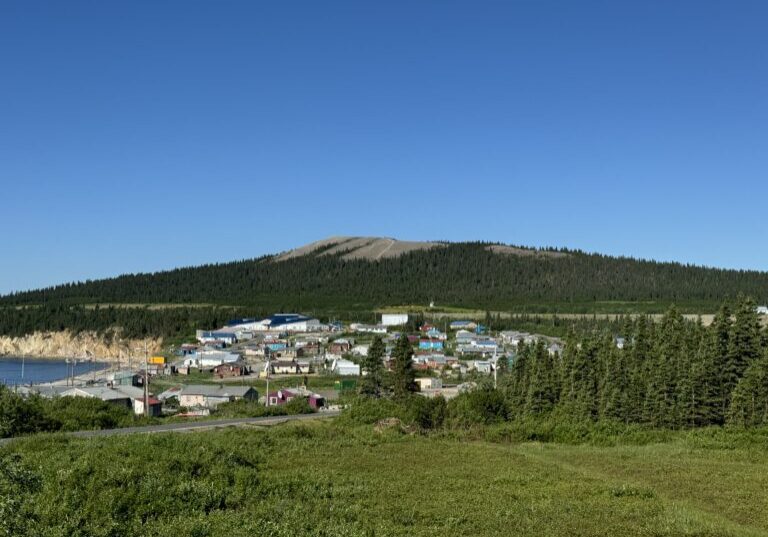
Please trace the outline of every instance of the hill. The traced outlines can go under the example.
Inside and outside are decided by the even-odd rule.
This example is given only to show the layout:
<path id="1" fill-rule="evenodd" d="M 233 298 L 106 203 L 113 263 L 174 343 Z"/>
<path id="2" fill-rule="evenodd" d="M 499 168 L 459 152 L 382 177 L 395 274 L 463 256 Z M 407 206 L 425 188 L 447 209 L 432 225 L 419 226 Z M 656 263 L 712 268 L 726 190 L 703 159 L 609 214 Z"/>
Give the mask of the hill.
<path id="1" fill-rule="evenodd" d="M 670 302 L 690 311 L 712 312 L 720 302 L 746 293 L 760 302 L 768 298 L 768 272 L 728 270 L 607 256 L 566 250 L 536 249 L 490 243 L 406 242 L 376 237 L 334 237 L 283 253 L 247 260 L 185 268 L 150 274 L 130 274 L 108 279 L 67 284 L 0 297 L 0 306 L 107 304 L 208 304 L 251 308 L 257 311 L 298 310 L 321 314 L 325 312 L 366 311 L 385 306 L 434 302 L 437 306 L 468 307 L 486 310 L 543 312 L 548 311 L 662 311 Z"/>

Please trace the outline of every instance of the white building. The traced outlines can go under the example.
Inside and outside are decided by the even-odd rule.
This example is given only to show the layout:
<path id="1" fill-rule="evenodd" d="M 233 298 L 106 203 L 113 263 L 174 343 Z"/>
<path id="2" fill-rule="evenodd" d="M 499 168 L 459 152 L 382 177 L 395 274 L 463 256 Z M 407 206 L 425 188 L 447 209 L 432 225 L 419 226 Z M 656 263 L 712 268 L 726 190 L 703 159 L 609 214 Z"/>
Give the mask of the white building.
<path id="1" fill-rule="evenodd" d="M 423 377 L 421 378 L 416 378 L 415 381 L 418 385 L 421 391 L 432 390 L 437 390 L 442 389 L 443 386 L 441 378 L 429 377 Z"/>
<path id="2" fill-rule="evenodd" d="M 757 306 L 756 310 L 758 315 L 768 315 L 768 306 Z"/>
<path id="3" fill-rule="evenodd" d="M 223 351 L 211 350 L 202 350 L 188 355 L 184 360 L 183 365 L 188 367 L 209 368 L 217 366 L 226 363 L 238 361 L 239 355 Z"/>
<path id="4" fill-rule="evenodd" d="M 387 327 L 383 325 L 371 325 L 358 323 L 354 323 L 350 325 L 350 329 L 355 332 L 362 333 L 387 334 Z"/>
<path id="5" fill-rule="evenodd" d="M 396 313 L 394 314 L 382 314 L 382 319 L 381 324 L 385 326 L 398 326 L 407 324 L 409 317 L 407 313 Z"/>
<path id="6" fill-rule="evenodd" d="M 219 341 L 229 345 L 234 344 L 237 340 L 235 333 L 227 331 L 212 331 L 196 330 L 196 337 L 199 342 L 205 344 Z"/>
<path id="7" fill-rule="evenodd" d="M 348 360 L 342 359 L 336 359 L 332 364 L 331 369 L 332 373 L 339 375 L 346 376 L 360 376 L 360 366 Z"/>

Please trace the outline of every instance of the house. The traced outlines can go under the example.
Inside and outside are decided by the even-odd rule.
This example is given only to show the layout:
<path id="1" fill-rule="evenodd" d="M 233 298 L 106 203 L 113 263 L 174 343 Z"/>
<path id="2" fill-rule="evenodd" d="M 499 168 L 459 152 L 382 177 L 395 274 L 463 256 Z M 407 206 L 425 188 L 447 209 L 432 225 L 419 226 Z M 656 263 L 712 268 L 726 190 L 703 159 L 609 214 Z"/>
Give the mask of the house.
<path id="1" fill-rule="evenodd" d="M 435 339 L 425 339 L 423 338 L 419 340 L 419 349 L 424 350 L 443 350 L 443 341 Z"/>
<path id="2" fill-rule="evenodd" d="M 473 365 L 475 370 L 479 373 L 486 374 L 490 374 L 492 371 L 492 361 L 474 361 Z"/>
<path id="3" fill-rule="evenodd" d="M 243 362 L 229 362 L 214 367 L 213 372 L 215 376 L 221 378 L 240 377 L 248 374 L 248 368 Z"/>
<path id="4" fill-rule="evenodd" d="M 148 399 L 149 417 L 159 417 L 162 413 L 162 402 L 156 398 L 150 397 Z M 134 414 L 139 415 L 145 415 L 144 409 L 145 405 L 144 398 L 135 398 L 133 401 L 133 406 Z"/>
<path id="5" fill-rule="evenodd" d="M 756 311 L 758 315 L 768 315 L 768 306 L 762 305 L 764 306 L 758 306 L 756 307 Z"/>
<path id="6" fill-rule="evenodd" d="M 264 343 L 264 347 L 271 353 L 283 351 L 287 349 L 288 345 L 287 341 L 279 340 L 269 341 Z"/>
<path id="7" fill-rule="evenodd" d="M 167 400 L 175 399 L 178 401 L 180 394 L 182 390 L 182 386 L 176 386 L 171 388 L 157 395 L 157 399 L 162 402 L 169 401 Z"/>
<path id="8" fill-rule="evenodd" d="M 198 407 L 212 409 L 224 402 L 230 402 L 243 399 L 249 401 L 254 401 L 258 400 L 258 393 L 254 388 L 249 386 L 197 385 L 188 385 L 183 387 L 179 395 L 179 402 L 181 406 L 191 408 Z"/>
<path id="9" fill-rule="evenodd" d="M 192 344 L 183 344 L 176 350 L 175 354 L 179 356 L 185 356 L 193 353 L 198 350 L 198 345 Z"/>
<path id="10" fill-rule="evenodd" d="M 459 344 L 469 343 L 476 337 L 474 333 L 466 330 L 458 330 L 455 336 L 456 343 Z"/>
<path id="11" fill-rule="evenodd" d="M 309 361 L 285 360 L 274 361 L 268 362 L 269 372 L 271 374 L 284 374 L 288 375 L 293 374 L 308 374 L 310 371 L 310 365 Z M 265 372 L 267 367 L 265 366 Z"/>
<path id="12" fill-rule="evenodd" d="M 61 397 L 78 397 L 95 398 L 107 402 L 128 408 L 132 408 L 132 400 L 131 396 L 112 388 L 106 387 L 74 387 L 60 393 Z"/>
<path id="13" fill-rule="evenodd" d="M 449 326 L 450 330 L 465 330 L 474 331 L 478 325 L 475 322 L 466 320 L 457 320 L 451 322 Z"/>
<path id="14" fill-rule="evenodd" d="M 325 400 L 321 395 L 311 392 L 305 388 L 284 388 L 268 394 L 268 405 L 282 405 L 297 397 L 306 397 L 311 408 L 318 409 L 325 406 Z"/>
<path id="15" fill-rule="evenodd" d="M 328 352 L 332 354 L 339 355 L 344 354 L 349 352 L 351 348 L 351 344 L 348 340 L 344 339 L 337 339 L 330 343 L 328 347 Z"/>
<path id="16" fill-rule="evenodd" d="M 231 353 L 223 351 L 211 350 L 201 350 L 193 354 L 188 355 L 184 360 L 183 365 L 187 367 L 208 368 L 212 369 L 216 366 L 224 363 L 237 362 L 240 358 L 238 354 Z"/>
<path id="17" fill-rule="evenodd" d="M 444 341 L 447 339 L 447 335 L 436 328 L 433 327 L 425 332 L 426 337 L 432 339 L 438 339 Z"/>
<path id="18" fill-rule="evenodd" d="M 363 357 L 368 355 L 368 353 L 370 346 L 368 345 L 357 345 L 353 347 L 352 346 L 351 353 L 356 356 L 361 356 Z"/>
<path id="19" fill-rule="evenodd" d="M 112 387 L 125 386 L 137 386 L 140 384 L 140 380 L 137 374 L 134 371 L 125 370 L 107 374 L 107 381 Z"/>
<path id="20" fill-rule="evenodd" d="M 357 323 L 350 324 L 350 329 L 355 332 L 363 333 L 386 334 L 387 332 L 387 327 L 383 325 L 373 325 Z"/>
<path id="21" fill-rule="evenodd" d="M 341 359 L 337 359 L 332 362 L 331 368 L 331 372 L 334 374 L 344 376 L 360 376 L 360 366 L 348 360 Z"/>
<path id="22" fill-rule="evenodd" d="M 422 377 L 414 379 L 416 383 L 419 387 L 420 391 L 432 390 L 443 389 L 442 380 L 438 378 L 430 377 Z"/>
<path id="23" fill-rule="evenodd" d="M 409 317 L 407 313 L 395 313 L 393 314 L 382 314 L 381 324 L 388 327 L 391 326 L 399 326 L 407 324 Z"/>

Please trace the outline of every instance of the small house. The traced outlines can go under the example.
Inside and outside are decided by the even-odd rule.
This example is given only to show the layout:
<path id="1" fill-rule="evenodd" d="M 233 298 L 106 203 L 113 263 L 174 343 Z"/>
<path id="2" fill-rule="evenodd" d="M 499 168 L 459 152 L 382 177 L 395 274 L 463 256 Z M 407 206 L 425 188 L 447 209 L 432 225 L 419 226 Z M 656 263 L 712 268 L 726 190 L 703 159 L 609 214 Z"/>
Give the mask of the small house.
<path id="1" fill-rule="evenodd" d="M 162 413 L 162 402 L 158 399 L 151 397 L 148 398 L 149 417 L 159 417 Z M 145 402 L 143 398 L 135 398 L 133 401 L 133 406 L 134 414 L 139 415 L 144 415 Z"/>
<path id="2" fill-rule="evenodd" d="M 248 374 L 248 368 L 243 362 L 233 362 L 231 363 L 226 363 L 216 366 L 213 370 L 214 376 L 221 378 L 241 377 Z"/>
<path id="3" fill-rule="evenodd" d="M 331 373 L 342 376 L 360 376 L 360 366 L 351 361 L 342 359 L 337 359 L 332 362 L 331 368 Z"/>
<path id="4" fill-rule="evenodd" d="M 179 404 L 184 407 L 192 408 L 196 407 L 212 409 L 224 402 L 230 402 L 243 399 L 250 401 L 258 400 L 258 393 L 253 387 L 244 386 L 189 385 L 183 387 L 179 395 Z"/>
<path id="5" fill-rule="evenodd" d="M 419 387 L 420 391 L 432 390 L 443 389 L 442 380 L 438 378 L 430 377 L 422 377 L 414 379 L 416 383 Z"/>
<path id="6" fill-rule="evenodd" d="M 332 354 L 339 355 L 347 353 L 351 350 L 351 344 L 348 340 L 344 339 L 339 339 L 330 343 L 328 347 L 328 352 Z"/>
<path id="7" fill-rule="evenodd" d="M 324 398 L 320 395 L 309 391 L 304 388 L 284 388 L 270 393 L 268 396 L 268 403 L 270 406 L 275 405 L 282 405 L 287 403 L 297 397 L 302 397 L 306 398 L 311 408 L 318 409 L 324 406 L 325 402 Z"/>
<path id="8" fill-rule="evenodd" d="M 425 339 L 423 338 L 419 340 L 419 349 L 424 350 L 443 350 L 443 341 L 438 339 Z"/>

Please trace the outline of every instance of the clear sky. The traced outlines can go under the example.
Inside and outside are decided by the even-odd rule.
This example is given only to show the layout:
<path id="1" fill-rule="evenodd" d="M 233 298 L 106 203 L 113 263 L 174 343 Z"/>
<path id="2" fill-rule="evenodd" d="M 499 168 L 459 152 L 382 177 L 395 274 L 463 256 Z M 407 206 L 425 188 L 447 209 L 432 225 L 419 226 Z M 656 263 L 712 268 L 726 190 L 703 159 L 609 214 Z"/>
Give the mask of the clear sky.
<path id="1" fill-rule="evenodd" d="M 380 235 L 412 240 L 488 240 L 536 246 L 562 246 L 606 253 L 728 267 L 768 270 L 768 46 L 766 1 L 528 1 L 342 2 L 168 1 L 102 2 L 6 0 L 0 3 L 0 292 L 131 272 L 245 258 L 284 250 L 332 235 Z"/>

